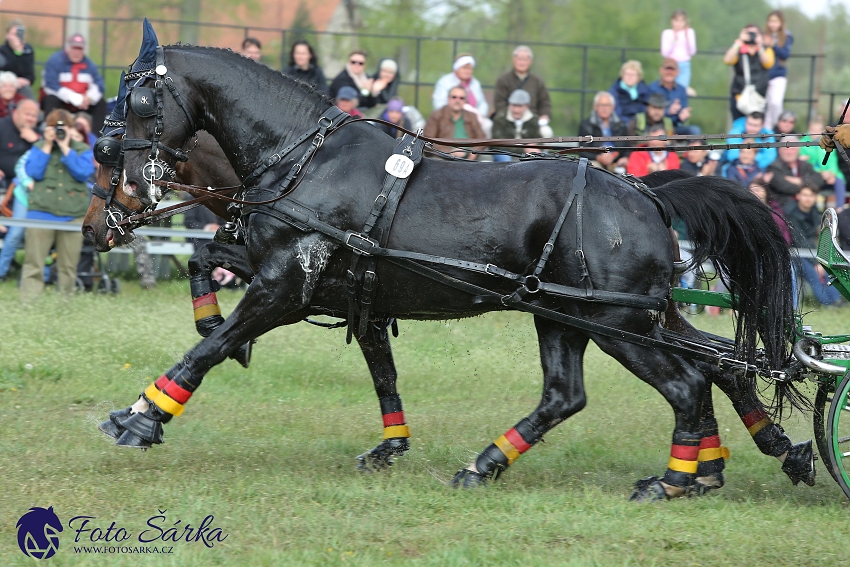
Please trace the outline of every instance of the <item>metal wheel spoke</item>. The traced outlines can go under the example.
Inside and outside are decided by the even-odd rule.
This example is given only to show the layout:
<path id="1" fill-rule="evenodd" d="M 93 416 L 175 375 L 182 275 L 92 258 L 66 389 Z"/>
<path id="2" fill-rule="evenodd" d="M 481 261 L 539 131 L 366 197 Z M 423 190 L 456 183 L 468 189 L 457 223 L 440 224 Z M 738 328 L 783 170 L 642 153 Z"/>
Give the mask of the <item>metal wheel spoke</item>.
<path id="1" fill-rule="evenodd" d="M 838 439 L 838 444 L 842 444 L 845 443 L 850 442 L 850 436 L 846 436 L 848 437 L 843 437 Z"/>

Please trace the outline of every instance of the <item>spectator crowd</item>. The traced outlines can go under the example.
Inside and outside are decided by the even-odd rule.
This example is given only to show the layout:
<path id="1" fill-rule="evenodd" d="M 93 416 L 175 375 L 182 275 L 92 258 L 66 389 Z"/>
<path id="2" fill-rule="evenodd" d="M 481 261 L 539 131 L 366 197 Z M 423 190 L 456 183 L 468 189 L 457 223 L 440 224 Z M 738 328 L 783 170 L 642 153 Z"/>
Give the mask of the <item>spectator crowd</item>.
<path id="1" fill-rule="evenodd" d="M 825 203 L 845 211 L 846 173 L 835 158 L 822 165 L 823 151 L 816 146 L 704 151 L 700 139 L 672 146 L 664 137 L 672 135 L 699 136 L 702 129 L 692 121 L 692 59 L 697 52 L 697 38 L 684 10 L 676 10 L 660 38 L 661 65 L 647 78 L 641 61 L 625 60 L 608 90 L 595 93 L 590 113 L 580 122 L 577 134 L 590 140 L 581 156 L 612 172 L 642 176 L 656 171 L 681 169 L 695 175 L 722 175 L 747 188 L 800 229 L 786 235 L 789 243 L 811 247 L 817 212 Z M 86 53 L 86 39 L 76 33 L 44 63 L 39 92 L 33 92 L 35 77 L 33 48 L 26 42 L 26 27 L 15 19 L 6 28 L 5 42 L 0 48 L 0 192 L 5 216 L 66 222 L 78 220 L 86 211 L 94 166 L 91 149 L 108 111 L 103 78 Z M 394 138 L 421 128 L 427 137 L 465 139 L 531 139 L 552 136 L 552 102 L 544 78 L 534 73 L 534 52 L 524 44 L 514 48 L 508 70 L 496 78 L 491 96 L 476 76 L 476 59 L 472 53 L 459 53 L 433 89 L 431 114 L 426 117 L 399 96 L 401 73 L 397 60 L 384 57 L 371 64 L 366 51 L 352 50 L 338 75 L 326 77 L 311 43 L 301 40 L 292 43 L 284 73 L 307 83 L 353 116 L 383 121 L 372 123 Z M 783 108 L 787 79 L 787 63 L 794 42 L 781 9 L 769 12 L 764 26 L 745 24 L 723 57 L 733 70 L 728 106 L 733 120 L 728 143 L 755 142 L 815 140 L 798 132 L 822 132 L 825 121 L 817 116 L 798 126 L 796 114 Z M 57 267 L 57 289 L 72 291 L 83 238 L 80 233 L 0 226 L 4 244 L 0 254 L 0 281 L 7 277 L 22 239 L 26 246 L 21 282 L 22 296 L 37 296 L 44 284 L 44 259 L 53 251 Z M 839 300 L 815 284 L 823 278 L 814 265 L 802 265 L 799 270 L 824 304 Z M 449 159 L 483 160 L 473 143 L 465 148 L 436 146 Z M 262 63 L 262 42 L 247 36 L 240 46 L 241 55 Z M 598 139 L 619 136 L 658 136 L 644 143 L 646 150 Z M 505 148 L 505 153 L 483 159 L 508 163 L 533 149 Z M 590 150 L 616 146 L 616 150 Z"/>

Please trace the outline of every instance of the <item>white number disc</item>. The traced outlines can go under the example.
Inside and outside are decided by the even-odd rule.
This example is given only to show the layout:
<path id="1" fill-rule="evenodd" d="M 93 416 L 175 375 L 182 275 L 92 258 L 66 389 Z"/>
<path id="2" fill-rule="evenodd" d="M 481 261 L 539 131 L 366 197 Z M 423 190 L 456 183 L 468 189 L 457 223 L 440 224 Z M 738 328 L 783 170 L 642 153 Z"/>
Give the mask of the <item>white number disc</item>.
<path id="1" fill-rule="evenodd" d="M 385 165 L 385 171 L 391 175 L 400 178 L 407 178 L 412 172 L 414 168 L 414 162 L 406 156 L 399 154 L 395 154 L 389 157 Z"/>

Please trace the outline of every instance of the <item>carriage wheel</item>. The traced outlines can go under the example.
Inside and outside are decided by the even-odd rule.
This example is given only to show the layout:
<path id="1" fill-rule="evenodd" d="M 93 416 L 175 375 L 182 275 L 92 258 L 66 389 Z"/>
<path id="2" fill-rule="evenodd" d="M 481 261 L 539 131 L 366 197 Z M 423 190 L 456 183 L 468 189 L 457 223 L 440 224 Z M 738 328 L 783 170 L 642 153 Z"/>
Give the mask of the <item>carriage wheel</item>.
<path id="1" fill-rule="evenodd" d="M 828 405 L 832 400 L 834 390 L 835 389 L 823 382 L 819 382 L 814 406 L 813 417 L 814 434 L 819 454 L 823 460 L 825 466 L 831 476 L 838 482 L 838 478 L 835 471 L 835 466 L 832 461 L 830 447 L 827 441 L 826 430 L 826 420 L 828 409 Z"/>
<path id="2" fill-rule="evenodd" d="M 829 453 L 835 472 L 836 479 L 846 496 L 850 499 L 850 373 L 847 373 L 839 384 L 834 394 L 827 419 L 827 438 Z"/>

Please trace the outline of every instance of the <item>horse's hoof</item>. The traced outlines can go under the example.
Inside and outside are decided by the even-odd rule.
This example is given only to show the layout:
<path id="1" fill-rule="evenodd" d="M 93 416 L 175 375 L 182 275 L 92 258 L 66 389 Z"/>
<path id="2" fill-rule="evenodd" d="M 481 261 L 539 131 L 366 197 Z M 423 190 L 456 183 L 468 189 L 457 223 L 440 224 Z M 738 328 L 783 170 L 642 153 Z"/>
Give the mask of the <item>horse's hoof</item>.
<path id="1" fill-rule="evenodd" d="M 637 502 L 651 502 L 670 499 L 665 489 L 656 475 L 639 480 L 635 484 L 635 490 L 628 501 Z"/>
<path id="2" fill-rule="evenodd" d="M 117 425 L 110 419 L 99 424 L 98 429 L 103 433 L 112 438 L 117 440 L 120 436 L 124 433 L 125 429 Z"/>
<path id="3" fill-rule="evenodd" d="M 787 455 L 782 467 L 782 471 L 789 477 L 795 486 L 801 481 L 810 486 L 814 486 L 816 470 L 814 464 L 817 457 L 812 448 L 812 441 L 810 440 L 792 446 Z"/>
<path id="4" fill-rule="evenodd" d="M 152 443 L 142 438 L 129 430 L 125 430 L 120 436 L 116 442 L 117 446 L 136 448 L 144 451 L 153 446 Z"/>
<path id="5" fill-rule="evenodd" d="M 719 472 L 714 474 L 697 477 L 694 484 L 688 489 L 687 494 L 689 496 L 703 496 L 713 490 L 717 490 L 723 487 L 725 483 L 723 472 Z"/>
<path id="6" fill-rule="evenodd" d="M 376 472 L 388 469 L 393 465 L 395 456 L 403 456 L 410 446 L 408 438 L 393 438 L 391 439 L 386 439 L 376 447 L 356 457 L 358 471 L 369 473 Z"/>
<path id="7" fill-rule="evenodd" d="M 252 347 L 253 341 L 249 341 L 241 346 L 229 357 L 236 361 L 245 368 L 248 368 L 250 363 L 252 351 Z"/>
<path id="8" fill-rule="evenodd" d="M 463 469 L 454 476 L 451 484 L 453 488 L 460 488 L 467 489 L 482 486 L 487 487 L 487 477 L 479 472 L 472 471 L 468 469 Z"/>

